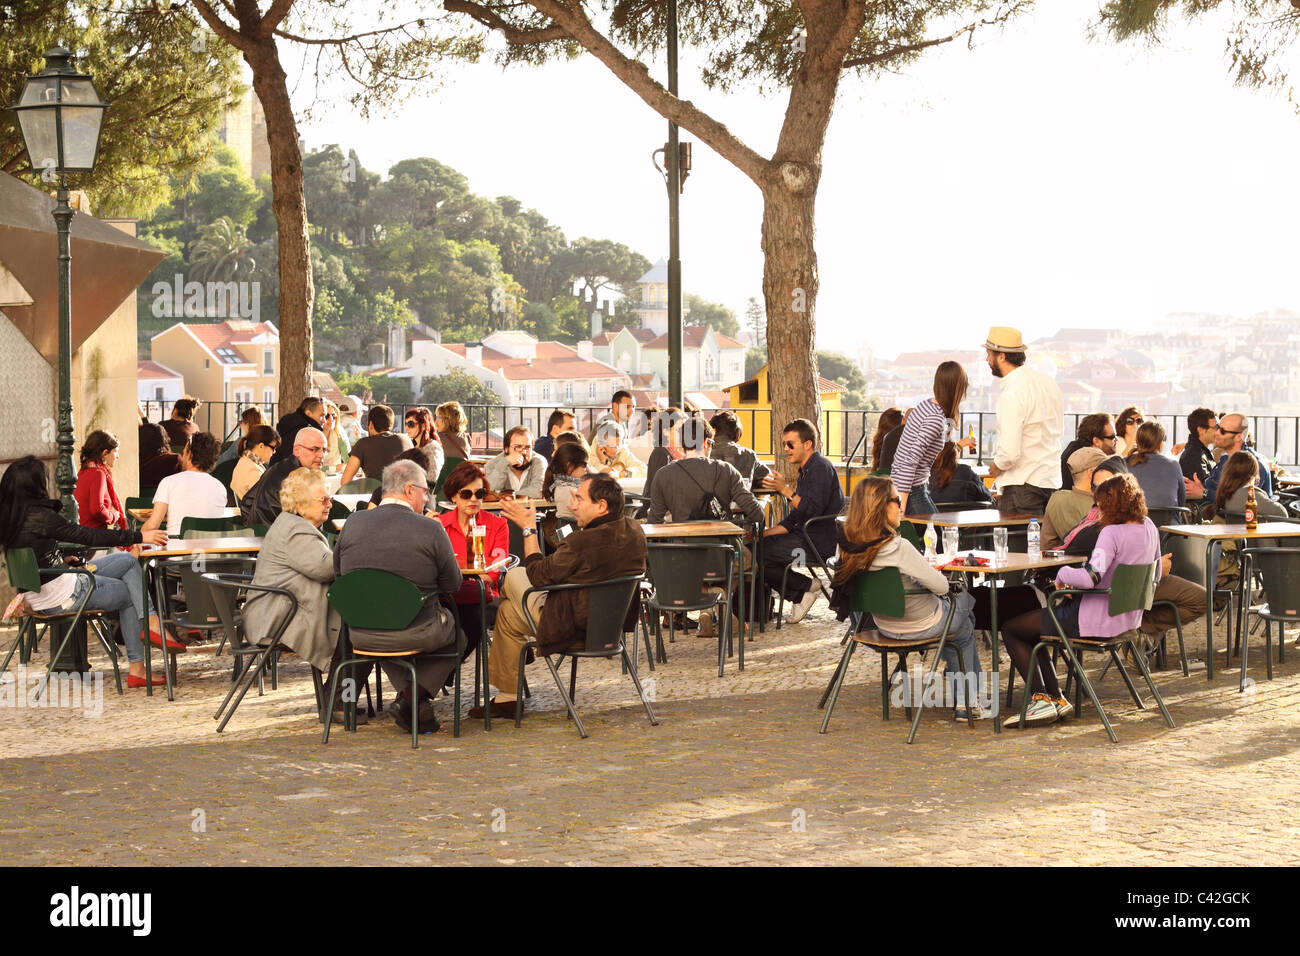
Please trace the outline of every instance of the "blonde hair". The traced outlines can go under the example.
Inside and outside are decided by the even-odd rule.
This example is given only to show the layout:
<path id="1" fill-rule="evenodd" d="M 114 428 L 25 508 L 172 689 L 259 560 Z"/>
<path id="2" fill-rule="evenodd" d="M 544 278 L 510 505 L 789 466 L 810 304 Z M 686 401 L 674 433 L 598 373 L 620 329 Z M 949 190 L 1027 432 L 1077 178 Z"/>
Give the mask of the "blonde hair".
<path id="1" fill-rule="evenodd" d="M 834 575 L 835 584 L 843 584 L 859 572 L 869 570 L 879 550 L 898 533 L 887 522 L 888 505 L 896 493 L 890 477 L 867 477 L 858 482 L 852 493 L 843 531 L 845 540 L 853 545 L 865 546 L 862 551 L 845 551 L 839 568 Z"/>
<path id="2" fill-rule="evenodd" d="M 284 478 L 279 490 L 279 499 L 282 510 L 300 516 L 303 508 L 311 502 L 311 488 L 318 483 L 324 488 L 326 477 L 323 471 L 302 467 L 292 471 Z"/>
<path id="3" fill-rule="evenodd" d="M 449 430 L 458 433 L 466 432 L 469 424 L 468 419 L 458 401 L 450 401 L 437 406 L 435 412 L 435 418 L 447 424 Z"/>

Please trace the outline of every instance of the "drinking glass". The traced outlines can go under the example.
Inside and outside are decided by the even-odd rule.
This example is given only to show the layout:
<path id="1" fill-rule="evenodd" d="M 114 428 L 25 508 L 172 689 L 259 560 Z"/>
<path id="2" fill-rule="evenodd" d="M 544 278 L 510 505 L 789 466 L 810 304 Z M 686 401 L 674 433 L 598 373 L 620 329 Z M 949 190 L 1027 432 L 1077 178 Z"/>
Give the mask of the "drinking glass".
<path id="1" fill-rule="evenodd" d="M 943 553 L 947 555 L 957 555 L 959 543 L 958 529 L 954 527 L 946 527 L 942 529 L 943 539 Z"/>
<path id="2" fill-rule="evenodd" d="M 1004 527 L 993 528 L 994 559 L 999 563 L 1005 563 L 1008 556 L 1008 529 Z"/>

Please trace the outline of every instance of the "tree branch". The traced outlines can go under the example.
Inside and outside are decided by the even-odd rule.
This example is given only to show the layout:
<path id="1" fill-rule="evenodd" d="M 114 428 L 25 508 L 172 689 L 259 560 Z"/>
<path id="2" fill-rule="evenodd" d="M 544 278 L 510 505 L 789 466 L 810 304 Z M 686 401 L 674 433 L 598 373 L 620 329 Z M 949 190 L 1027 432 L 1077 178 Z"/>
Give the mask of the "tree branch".
<path id="1" fill-rule="evenodd" d="M 844 68 L 875 65 L 907 54 L 917 52 L 954 41 L 964 35 L 973 34 L 976 29 L 982 26 L 992 26 L 1002 23 L 1022 5 L 1017 3 L 1005 13 L 990 19 L 983 19 L 967 24 L 949 35 L 889 48 L 879 52 L 846 59 L 843 64 Z"/>
<path id="2" fill-rule="evenodd" d="M 660 84 L 651 78 L 644 64 L 623 54 L 610 40 L 593 27 L 578 5 L 571 6 L 559 0 L 529 0 L 528 5 L 552 19 L 554 26 L 541 29 L 549 31 L 557 27 L 562 31 L 558 36 L 575 41 L 601 62 L 619 79 L 660 115 L 696 135 L 707 145 L 762 187 L 770 170 L 770 162 L 745 144 L 725 126 L 692 104 L 671 94 Z M 484 26 L 501 18 L 494 11 L 472 0 L 445 0 L 446 10 L 466 13 Z M 522 31 L 526 34 L 538 31 Z"/>
<path id="3" fill-rule="evenodd" d="M 273 0 L 271 6 L 261 20 L 256 31 L 257 35 L 263 39 L 270 37 L 289 12 L 295 0 Z"/>
<path id="4" fill-rule="evenodd" d="M 826 49 L 819 54 L 816 69 L 841 69 L 845 57 L 863 28 L 866 18 L 866 0 L 852 0 L 848 4 L 840 24 Z"/>
<path id="5" fill-rule="evenodd" d="M 191 0 L 196 10 L 214 33 L 230 45 L 241 52 L 246 52 L 252 46 L 237 30 L 230 27 L 213 9 L 208 0 Z"/>
<path id="6" fill-rule="evenodd" d="M 414 20 L 400 24 L 343 37 L 334 37 L 326 39 L 310 38 L 277 29 L 273 31 L 275 36 L 293 41 L 301 44 L 322 46 L 327 45 L 339 46 L 359 41 L 370 37 L 383 35 L 402 30 L 412 26 L 418 26 L 422 24 L 423 20 Z"/>
<path id="7" fill-rule="evenodd" d="M 524 30 L 512 25 L 495 11 L 481 4 L 467 0 L 444 0 L 444 8 L 449 12 L 466 14 L 480 24 L 501 33 L 512 46 L 530 45 L 569 38 L 567 31 L 556 23 L 548 27 L 529 30 Z"/>

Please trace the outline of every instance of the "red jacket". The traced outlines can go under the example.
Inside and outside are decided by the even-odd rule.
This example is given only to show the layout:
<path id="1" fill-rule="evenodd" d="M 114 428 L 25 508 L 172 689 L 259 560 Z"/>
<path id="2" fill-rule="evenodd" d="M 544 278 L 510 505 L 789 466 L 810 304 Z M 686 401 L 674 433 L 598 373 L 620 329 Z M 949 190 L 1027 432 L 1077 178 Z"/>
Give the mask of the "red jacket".
<path id="1" fill-rule="evenodd" d="M 486 527 L 486 557 L 489 565 L 509 555 L 509 531 L 508 522 L 505 518 L 480 510 L 475 520 Z M 457 511 L 453 509 L 438 516 L 446 531 L 459 564 L 463 568 L 472 566 L 472 554 L 466 537 L 461 531 L 458 520 Z M 455 597 L 456 602 L 464 604 L 479 603 L 479 587 L 472 578 L 467 578 Z M 492 601 L 499 597 L 498 587 L 500 572 L 492 572 L 487 579 L 487 600 Z"/>
<path id="2" fill-rule="evenodd" d="M 79 522 L 82 526 L 94 528 L 107 528 L 113 525 L 123 529 L 128 526 L 121 502 L 114 488 L 111 472 L 98 462 L 91 462 L 79 472 L 74 493 L 79 513 Z"/>

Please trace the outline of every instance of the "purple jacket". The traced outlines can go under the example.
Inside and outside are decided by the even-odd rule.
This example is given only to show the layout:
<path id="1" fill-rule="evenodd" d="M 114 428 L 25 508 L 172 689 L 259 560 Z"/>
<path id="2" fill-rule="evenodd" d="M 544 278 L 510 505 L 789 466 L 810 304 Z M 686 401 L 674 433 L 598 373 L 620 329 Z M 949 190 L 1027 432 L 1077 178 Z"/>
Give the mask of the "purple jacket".
<path id="1" fill-rule="evenodd" d="M 1065 567 L 1058 572 L 1056 580 L 1059 587 L 1087 589 L 1110 587 L 1118 564 L 1137 565 L 1155 563 L 1155 579 L 1159 580 L 1161 568 L 1158 531 L 1149 518 L 1140 525 L 1132 524 L 1109 525 L 1103 528 L 1088 562 L 1081 567 Z M 1142 617 L 1141 609 L 1112 617 L 1109 613 L 1109 595 L 1084 595 L 1079 611 L 1079 631 L 1082 636 L 1103 638 L 1116 636 L 1139 625 Z"/>

